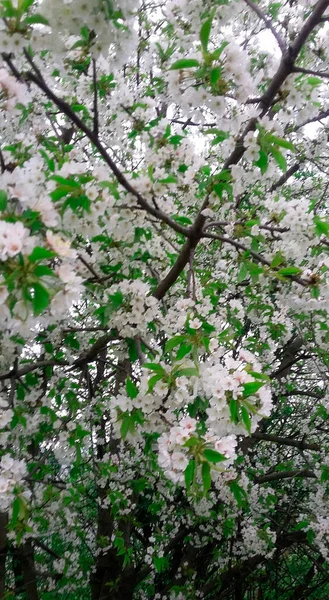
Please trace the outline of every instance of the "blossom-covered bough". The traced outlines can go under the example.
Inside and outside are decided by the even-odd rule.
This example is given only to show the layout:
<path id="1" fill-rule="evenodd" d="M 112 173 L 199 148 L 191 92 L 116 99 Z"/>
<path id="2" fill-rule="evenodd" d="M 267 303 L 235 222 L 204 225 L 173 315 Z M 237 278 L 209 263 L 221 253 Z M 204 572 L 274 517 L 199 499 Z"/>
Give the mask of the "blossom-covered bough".
<path id="1" fill-rule="evenodd" d="M 328 346 L 329 256 L 328 173 L 329 1 L 254 2 L 250 0 L 176 0 L 161 2 L 134 0 L 0 0 L 1 31 L 0 105 L 0 598 L 36 600 L 179 600 L 313 599 L 328 596 L 329 524 Z"/>

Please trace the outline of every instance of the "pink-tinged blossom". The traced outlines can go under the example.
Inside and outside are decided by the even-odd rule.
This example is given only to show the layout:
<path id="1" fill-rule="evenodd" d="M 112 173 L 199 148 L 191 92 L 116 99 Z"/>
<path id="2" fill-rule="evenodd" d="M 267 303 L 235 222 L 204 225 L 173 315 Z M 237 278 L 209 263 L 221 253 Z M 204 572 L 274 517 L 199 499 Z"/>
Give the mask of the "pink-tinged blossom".
<path id="1" fill-rule="evenodd" d="M 31 101 L 31 96 L 27 90 L 26 86 L 19 82 L 11 75 L 8 72 L 5 68 L 0 68 L 0 105 L 3 109 L 8 111 L 12 111 L 18 103 L 25 105 Z"/>
<path id="2" fill-rule="evenodd" d="M 0 260 L 5 261 L 8 257 L 13 257 L 20 253 L 27 254 L 32 250 L 33 242 L 29 236 L 29 231 L 21 222 L 11 223 L 0 220 Z"/>
<path id="3" fill-rule="evenodd" d="M 55 252 L 62 258 L 76 258 L 76 251 L 71 248 L 71 244 L 69 240 L 65 240 L 59 235 L 54 233 L 48 229 L 46 235 L 47 242 L 50 248 Z"/>

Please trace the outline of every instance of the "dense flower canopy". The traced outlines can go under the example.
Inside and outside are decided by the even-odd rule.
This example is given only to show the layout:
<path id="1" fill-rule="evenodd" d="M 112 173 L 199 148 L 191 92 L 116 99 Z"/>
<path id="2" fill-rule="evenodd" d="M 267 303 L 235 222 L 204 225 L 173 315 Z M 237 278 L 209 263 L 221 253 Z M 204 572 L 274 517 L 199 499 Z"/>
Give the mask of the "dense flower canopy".
<path id="1" fill-rule="evenodd" d="M 0 497 L 0 598 L 36 600 L 173 600 L 318 599 L 329 595 L 329 460 L 328 397 L 329 333 L 328 309 L 329 295 L 328 123 L 329 113 L 329 1 L 177 0 L 0 0 Z"/>

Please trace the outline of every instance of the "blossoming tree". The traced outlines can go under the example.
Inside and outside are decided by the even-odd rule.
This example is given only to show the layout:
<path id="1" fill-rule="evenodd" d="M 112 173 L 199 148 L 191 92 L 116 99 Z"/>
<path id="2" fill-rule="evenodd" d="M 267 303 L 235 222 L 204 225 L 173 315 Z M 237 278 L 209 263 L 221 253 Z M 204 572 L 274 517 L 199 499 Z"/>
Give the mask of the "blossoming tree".
<path id="1" fill-rule="evenodd" d="M 298 600 L 327 597 L 329 572 L 328 459 L 329 270 L 328 163 L 329 1 L 169 0 L 0 0 L 1 31 L 0 108 L 0 598 L 33 600 L 260 599 Z"/>

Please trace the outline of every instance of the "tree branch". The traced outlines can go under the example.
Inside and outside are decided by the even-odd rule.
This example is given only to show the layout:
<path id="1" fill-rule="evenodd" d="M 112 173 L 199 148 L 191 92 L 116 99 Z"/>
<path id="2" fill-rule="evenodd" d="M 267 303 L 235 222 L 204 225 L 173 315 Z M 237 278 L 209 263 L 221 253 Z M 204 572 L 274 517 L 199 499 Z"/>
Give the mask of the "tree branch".
<path id="1" fill-rule="evenodd" d="M 261 433 L 255 432 L 250 436 L 254 439 L 272 442 L 278 444 L 280 444 L 297 448 L 303 450 L 320 451 L 321 447 L 317 444 L 313 443 L 307 443 L 302 440 L 301 441 L 274 435 L 270 434 Z"/>
<path id="2" fill-rule="evenodd" d="M 293 67 L 293 72 L 297 73 L 301 73 L 305 74 L 312 75 L 325 78 L 329 78 L 329 72 L 317 71 L 300 67 Z M 246 1 L 248 0 L 244 0 Z"/>
<path id="3" fill-rule="evenodd" d="M 311 478 L 318 478 L 313 471 L 306 469 L 301 470 L 281 471 L 269 473 L 262 476 L 256 477 L 252 479 L 256 483 L 264 483 L 272 481 L 278 481 L 278 480 L 298 477 Z"/>

